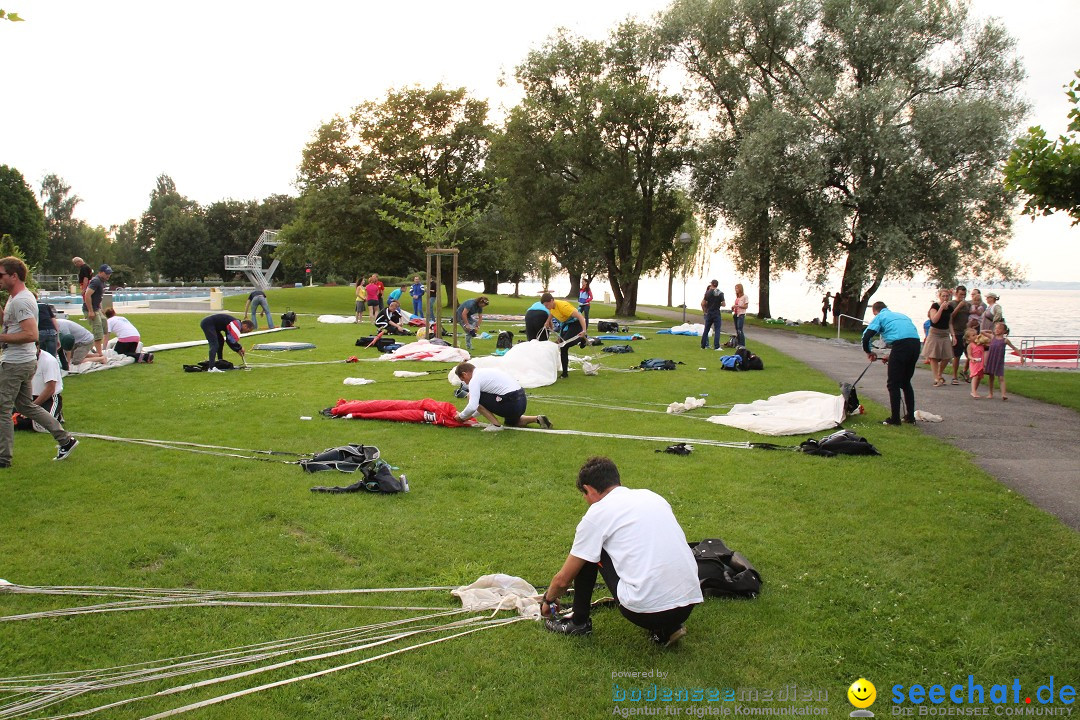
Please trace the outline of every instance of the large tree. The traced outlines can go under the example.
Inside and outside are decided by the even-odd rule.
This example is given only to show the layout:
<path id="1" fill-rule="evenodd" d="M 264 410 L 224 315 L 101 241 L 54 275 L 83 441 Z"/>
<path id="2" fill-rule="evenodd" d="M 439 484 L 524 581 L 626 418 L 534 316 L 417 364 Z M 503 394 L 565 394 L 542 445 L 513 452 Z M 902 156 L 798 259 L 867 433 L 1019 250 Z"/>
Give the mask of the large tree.
<path id="1" fill-rule="evenodd" d="M 40 192 L 45 218 L 45 226 L 48 237 L 49 255 L 44 267 L 47 273 L 64 274 L 72 271 L 71 258 L 75 256 L 86 256 L 86 260 L 92 264 L 98 264 L 102 262 L 99 256 L 89 253 L 80 241 L 83 236 L 82 222 L 74 218 L 74 209 L 81 201 L 80 197 L 71 193 L 71 187 L 55 174 L 50 174 L 45 176 L 41 184 Z"/>
<path id="2" fill-rule="evenodd" d="M 583 258 L 601 259 L 620 315 L 635 315 L 640 276 L 661 266 L 664 250 L 671 246 L 686 218 L 676 196 L 676 180 L 684 165 L 686 124 L 680 97 L 664 91 L 660 78 L 662 64 L 651 51 L 648 31 L 635 23 L 624 23 L 604 42 L 589 41 L 562 31 L 529 56 L 515 72 L 526 98 L 512 110 L 506 130 L 505 162 L 499 169 L 508 176 L 507 193 L 517 196 L 512 206 L 522 211 L 535 204 L 528 221 L 533 233 L 561 256 L 559 262 L 573 270 L 577 260 L 567 256 L 571 250 Z"/>
<path id="3" fill-rule="evenodd" d="M 158 175 L 155 186 L 151 193 L 149 205 L 142 215 L 137 234 L 137 246 L 151 253 L 152 261 L 156 266 L 158 260 L 157 243 L 166 211 L 173 208 L 183 211 L 193 211 L 197 204 L 180 194 L 172 178 L 166 174 Z"/>
<path id="4" fill-rule="evenodd" d="M 1005 168 L 1008 189 L 1019 191 L 1027 196 L 1023 212 L 1031 216 L 1046 215 L 1056 211 L 1066 212 L 1072 217 L 1074 225 L 1080 223 L 1080 71 L 1076 71 L 1077 79 L 1066 85 L 1066 94 L 1073 105 L 1068 114 L 1069 121 L 1068 132 L 1051 142 L 1041 126 L 1031 127 L 1026 134 L 1018 139 Z"/>
<path id="5" fill-rule="evenodd" d="M 0 165 L 0 235 L 10 235 L 12 240 L 21 250 L 23 259 L 32 267 L 41 265 L 46 260 L 48 248 L 44 222 L 44 213 L 38 204 L 36 196 L 19 171 L 6 165 Z"/>
<path id="6" fill-rule="evenodd" d="M 186 281 L 201 280 L 209 276 L 220 275 L 222 266 L 211 243 L 204 218 L 197 211 L 174 206 L 166 208 L 161 216 L 157 232 L 155 249 L 158 271 L 166 277 Z"/>
<path id="7" fill-rule="evenodd" d="M 378 213 L 385 208 L 382 195 L 393 192 L 399 178 L 413 178 L 449 199 L 457 192 L 482 185 L 482 167 L 491 130 L 486 124 L 487 102 L 469 97 L 465 89 L 437 86 L 430 88 L 414 87 L 390 91 L 382 101 L 360 103 L 348 117 L 337 117 L 324 124 L 304 150 L 299 181 L 301 191 L 296 220 L 284 229 L 282 255 L 293 260 L 309 260 L 352 276 L 373 271 L 400 275 L 424 266 L 423 245 L 407 233 L 390 225 Z M 463 229 L 463 256 L 467 257 L 469 230 Z"/>

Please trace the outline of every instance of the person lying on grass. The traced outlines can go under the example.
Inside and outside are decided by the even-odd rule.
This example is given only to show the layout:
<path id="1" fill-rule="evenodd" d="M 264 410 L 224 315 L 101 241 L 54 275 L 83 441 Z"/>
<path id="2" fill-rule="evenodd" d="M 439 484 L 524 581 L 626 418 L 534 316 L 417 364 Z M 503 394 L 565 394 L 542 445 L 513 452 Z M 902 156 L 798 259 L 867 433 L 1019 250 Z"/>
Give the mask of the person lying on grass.
<path id="1" fill-rule="evenodd" d="M 684 625 L 695 605 L 703 601 L 696 561 L 670 505 L 660 496 L 647 489 L 631 489 L 621 486 L 620 475 L 613 461 L 605 457 L 591 457 L 580 469 L 576 484 L 589 508 L 577 527 L 573 545 L 562 567 L 552 579 L 542 599 L 541 610 L 548 631 L 566 635 L 588 635 L 593 631 L 590 615 L 592 594 L 599 572 L 625 618 L 648 631 L 650 640 L 660 646 L 671 646 L 687 633 Z M 555 602 L 573 584 L 574 589 L 572 612 L 559 616 Z"/>
<path id="2" fill-rule="evenodd" d="M 503 424 L 513 427 L 522 427 L 535 423 L 547 430 L 553 426 L 545 415 L 530 416 L 524 415 L 527 405 L 527 398 L 521 385 L 511 376 L 503 371 L 492 368 L 477 368 L 470 363 L 464 362 L 455 367 L 455 373 L 468 389 L 468 405 L 456 416 L 461 423 L 479 412 L 496 428 L 502 425 L 495 416 L 502 416 Z"/>

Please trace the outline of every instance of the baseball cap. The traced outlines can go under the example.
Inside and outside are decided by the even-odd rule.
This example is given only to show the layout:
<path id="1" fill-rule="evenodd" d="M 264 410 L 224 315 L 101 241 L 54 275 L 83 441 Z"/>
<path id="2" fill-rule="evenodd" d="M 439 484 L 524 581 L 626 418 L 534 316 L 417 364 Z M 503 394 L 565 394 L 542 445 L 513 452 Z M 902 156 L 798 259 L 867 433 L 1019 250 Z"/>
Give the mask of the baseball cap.
<path id="1" fill-rule="evenodd" d="M 113 269 L 108 264 L 104 264 L 99 268 L 99 272 L 105 273 L 110 275 L 113 273 Z"/>

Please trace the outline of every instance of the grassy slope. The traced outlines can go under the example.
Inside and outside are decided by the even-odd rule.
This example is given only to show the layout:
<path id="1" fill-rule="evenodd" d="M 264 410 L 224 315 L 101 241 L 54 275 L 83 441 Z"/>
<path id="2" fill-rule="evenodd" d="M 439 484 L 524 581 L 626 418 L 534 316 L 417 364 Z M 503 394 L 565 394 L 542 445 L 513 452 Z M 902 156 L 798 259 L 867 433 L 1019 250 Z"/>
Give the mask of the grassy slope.
<path id="1" fill-rule="evenodd" d="M 848 712 L 843 690 L 859 675 L 875 681 L 883 704 L 893 683 L 960 681 L 971 673 L 988 684 L 1019 678 L 1025 687 L 1080 677 L 1075 590 L 1080 584 L 1080 537 L 985 475 L 950 448 L 907 427 L 893 433 L 854 420 L 847 425 L 876 443 L 883 457 L 824 459 L 789 453 L 700 447 L 690 458 L 656 454 L 649 443 L 507 432 L 494 435 L 421 426 L 323 420 L 316 413 L 340 398 L 451 398 L 444 382 L 394 380 L 392 366 L 374 363 L 260 369 L 221 375 L 184 375 L 179 364 L 202 359 L 203 349 L 163 352 L 155 364 L 69 379 L 65 393 L 70 428 L 82 431 L 306 451 L 348 442 L 374 444 L 409 476 L 414 492 L 394 497 L 313 495 L 306 488 L 345 476 L 304 476 L 296 467 L 85 441 L 70 463 L 52 463 L 49 437 L 19 435 L 14 468 L 0 484 L 0 577 L 25 584 L 94 584 L 263 590 L 468 583 L 485 572 L 509 572 L 543 585 L 564 558 L 583 507 L 571 481 L 585 456 L 607 453 L 620 464 L 626 485 L 652 488 L 669 499 L 689 538 L 721 537 L 748 556 L 766 578 L 765 594 L 753 602 L 709 601 L 690 618 L 690 635 L 674 652 L 658 652 L 613 611 L 598 612 L 594 637 L 580 641 L 550 636 L 531 623 L 522 623 L 211 708 L 198 718 L 469 717 L 595 717 L 611 715 L 612 671 L 658 669 L 668 673 L 667 686 L 779 688 L 788 683 L 829 691 L 831 712 Z M 0 624 L 0 676 L 97 666 L 224 647 L 373 622 L 372 612 L 337 610 L 192 609 Z M 832 381 L 762 347 L 765 373 L 720 373 L 716 355 L 698 350 L 696 339 L 650 335 L 635 355 L 604 359 L 612 368 L 657 355 L 687 362 L 677 372 L 572 377 L 535 395 L 578 395 L 610 403 L 667 402 L 706 392 L 711 404 L 747 401 L 796 388 L 834 392 Z M 529 408 L 549 413 L 558 427 L 735 440 L 754 439 L 744 432 L 682 418 L 555 405 L 536 399 Z M 289 358 L 338 359 L 359 352 L 352 340 L 371 326 L 319 325 L 305 318 L 289 337 L 319 345 Z M 351 290 L 282 290 L 270 296 L 274 311 L 349 312 Z M 198 338 L 195 316 L 163 315 L 133 318 L 149 342 Z M 0 615 L 68 604 L 64 600 L 0 596 Z M 109 717 L 137 717 L 180 704 L 176 697 L 109 711 Z M 526 303 L 497 297 L 492 312 L 520 310 Z M 343 387 L 344 376 L 374 377 L 374 386 Z M 183 701 L 218 694 L 205 689 L 180 696 Z M 223 693 L 254 682 L 221 686 Z"/>

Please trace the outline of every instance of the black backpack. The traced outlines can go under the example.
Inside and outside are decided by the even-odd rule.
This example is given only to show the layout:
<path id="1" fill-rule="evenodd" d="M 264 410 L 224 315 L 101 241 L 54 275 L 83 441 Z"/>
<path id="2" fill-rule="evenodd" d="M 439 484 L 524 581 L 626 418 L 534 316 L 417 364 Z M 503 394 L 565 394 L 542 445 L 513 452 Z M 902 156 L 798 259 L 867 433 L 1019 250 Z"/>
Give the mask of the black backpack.
<path id="1" fill-rule="evenodd" d="M 808 454 L 829 457 L 839 454 L 852 455 L 880 455 L 879 451 L 863 437 L 847 430 L 840 430 L 819 440 L 809 439 L 801 443 L 799 447 L 800 451 Z"/>
<path id="2" fill-rule="evenodd" d="M 510 349 L 513 345 L 513 332 L 508 330 L 501 330 L 497 336 L 496 349 Z"/>
<path id="3" fill-rule="evenodd" d="M 619 332 L 619 326 L 617 322 L 600 320 L 597 325 L 598 331 L 602 333 L 615 332 Z"/>
<path id="4" fill-rule="evenodd" d="M 296 326 L 297 314 L 289 308 L 287 308 L 286 312 L 282 314 L 281 319 L 282 327 L 288 328 Z"/>
<path id="5" fill-rule="evenodd" d="M 310 460 L 301 460 L 299 464 L 308 473 L 332 470 L 350 473 L 360 473 L 361 479 L 349 486 L 319 486 L 311 488 L 311 492 L 332 493 L 348 493 L 362 491 L 389 494 L 408 492 L 409 488 L 404 476 L 395 479 L 390 466 L 380 459 L 380 453 L 377 447 L 352 444 L 328 449 L 314 455 Z"/>
<path id="6" fill-rule="evenodd" d="M 762 582 L 760 575 L 743 554 L 730 550 L 721 539 L 705 539 L 698 543 L 690 543 L 698 568 L 698 574 L 703 596 L 755 598 L 760 593 Z"/>
<path id="7" fill-rule="evenodd" d="M 639 367 L 646 370 L 675 370 L 677 366 L 676 362 L 668 359 L 655 358 L 651 358 L 640 362 Z"/>
<path id="8" fill-rule="evenodd" d="M 741 358 L 741 370 L 764 370 L 763 362 L 760 357 L 750 351 L 746 348 L 741 346 L 736 349 L 735 354 Z"/>
<path id="9" fill-rule="evenodd" d="M 615 345 L 609 346 L 603 348 L 602 352 L 619 354 L 626 353 L 633 353 L 634 351 L 632 347 L 628 345 Z"/>

